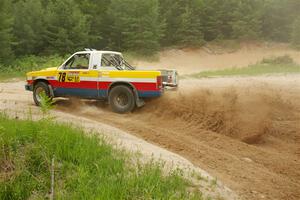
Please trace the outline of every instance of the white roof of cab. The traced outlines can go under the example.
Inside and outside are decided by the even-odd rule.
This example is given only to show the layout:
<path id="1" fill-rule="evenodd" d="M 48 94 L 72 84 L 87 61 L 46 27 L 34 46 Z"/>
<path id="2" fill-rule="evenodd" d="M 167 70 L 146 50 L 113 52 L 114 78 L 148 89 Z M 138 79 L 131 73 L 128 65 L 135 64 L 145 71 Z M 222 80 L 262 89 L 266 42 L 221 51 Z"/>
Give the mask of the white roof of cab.
<path id="1" fill-rule="evenodd" d="M 95 52 L 103 54 L 117 54 L 121 55 L 122 53 L 114 51 L 104 51 L 92 50 L 88 50 L 86 51 L 82 51 L 76 52 L 76 54 L 79 53 L 95 53 Z"/>

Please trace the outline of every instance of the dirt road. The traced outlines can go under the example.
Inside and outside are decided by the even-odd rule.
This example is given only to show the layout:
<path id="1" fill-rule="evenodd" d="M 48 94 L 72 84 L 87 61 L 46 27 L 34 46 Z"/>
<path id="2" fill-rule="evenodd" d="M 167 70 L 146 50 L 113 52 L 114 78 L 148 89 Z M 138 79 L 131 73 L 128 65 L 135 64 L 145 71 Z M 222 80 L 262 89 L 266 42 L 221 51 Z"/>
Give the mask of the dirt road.
<path id="1" fill-rule="evenodd" d="M 251 78 L 226 78 L 191 80 L 183 80 L 178 92 L 168 92 L 163 98 L 148 101 L 145 107 L 138 109 L 132 114 L 120 115 L 112 113 L 105 103 L 93 101 L 65 100 L 61 99 L 56 102 L 56 109 L 73 115 L 91 119 L 114 126 L 183 156 L 216 177 L 240 195 L 242 199 L 300 199 L 300 75 L 284 76 L 263 77 Z M 0 83 L 0 109 L 10 112 L 19 112 L 20 108 L 24 110 L 33 105 L 31 94 L 23 90 L 23 81 L 14 83 Z"/>

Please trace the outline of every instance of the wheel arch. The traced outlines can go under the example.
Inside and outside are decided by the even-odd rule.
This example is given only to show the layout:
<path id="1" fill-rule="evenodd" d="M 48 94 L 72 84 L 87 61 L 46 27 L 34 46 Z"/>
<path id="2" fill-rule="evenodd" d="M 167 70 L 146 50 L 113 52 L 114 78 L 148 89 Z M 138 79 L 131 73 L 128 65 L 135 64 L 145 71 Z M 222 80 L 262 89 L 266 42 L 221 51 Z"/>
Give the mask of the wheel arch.
<path id="1" fill-rule="evenodd" d="M 49 85 L 50 85 L 48 80 L 44 79 L 35 79 L 33 82 L 33 86 L 34 86 L 39 82 L 43 82 Z"/>
<path id="2" fill-rule="evenodd" d="M 53 97 L 54 97 L 54 93 L 53 89 L 48 80 L 39 78 L 40 79 L 35 79 L 33 82 L 33 89 L 37 83 L 42 82 L 46 83 L 48 86 L 50 91 L 50 95 Z"/>
<path id="3" fill-rule="evenodd" d="M 133 91 L 136 96 L 137 92 L 137 91 L 135 87 L 132 83 L 123 81 L 116 81 L 118 82 L 114 82 L 109 85 L 108 91 L 107 95 L 109 95 L 109 93 L 111 90 L 112 89 L 117 86 L 122 85 L 129 87 Z"/>

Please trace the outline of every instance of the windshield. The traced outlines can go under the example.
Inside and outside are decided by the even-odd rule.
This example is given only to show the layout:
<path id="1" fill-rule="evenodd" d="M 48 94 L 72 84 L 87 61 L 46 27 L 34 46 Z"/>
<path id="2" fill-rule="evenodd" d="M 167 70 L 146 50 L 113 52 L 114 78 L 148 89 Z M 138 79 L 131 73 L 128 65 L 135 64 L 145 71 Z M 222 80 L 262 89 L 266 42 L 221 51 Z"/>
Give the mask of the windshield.
<path id="1" fill-rule="evenodd" d="M 134 70 L 136 69 L 127 62 L 125 60 L 121 55 L 117 54 L 104 54 L 102 55 L 101 66 L 104 67 L 114 67 L 118 69 L 119 70 Z"/>

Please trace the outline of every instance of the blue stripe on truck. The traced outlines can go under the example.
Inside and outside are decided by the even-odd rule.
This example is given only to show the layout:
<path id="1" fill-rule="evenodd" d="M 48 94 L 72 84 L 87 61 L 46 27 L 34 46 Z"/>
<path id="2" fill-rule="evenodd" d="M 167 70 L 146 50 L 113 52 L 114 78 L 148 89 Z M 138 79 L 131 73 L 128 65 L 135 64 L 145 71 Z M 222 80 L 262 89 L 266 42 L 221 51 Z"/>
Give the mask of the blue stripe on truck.
<path id="1" fill-rule="evenodd" d="M 161 91 L 138 91 L 139 98 L 140 97 L 145 98 L 149 97 L 147 98 L 154 97 L 159 97 L 163 94 L 162 93 Z"/>
<path id="2" fill-rule="evenodd" d="M 88 89 L 69 88 L 54 88 L 54 95 L 58 97 L 61 96 L 74 96 L 88 98 L 106 98 L 108 93 L 107 94 L 107 90 Z M 138 93 L 139 97 L 144 98 L 159 97 L 163 94 L 162 93 L 161 91 L 138 91 Z"/>

